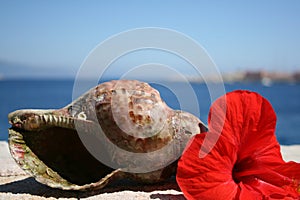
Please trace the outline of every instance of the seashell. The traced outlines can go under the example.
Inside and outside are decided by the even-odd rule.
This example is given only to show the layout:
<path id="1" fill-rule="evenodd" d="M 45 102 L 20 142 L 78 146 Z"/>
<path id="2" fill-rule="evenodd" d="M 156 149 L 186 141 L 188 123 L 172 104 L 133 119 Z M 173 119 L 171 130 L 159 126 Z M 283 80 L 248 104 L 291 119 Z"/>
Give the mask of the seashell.
<path id="1" fill-rule="evenodd" d="M 14 111 L 7 116 L 12 126 L 9 130 L 9 145 L 12 156 L 22 169 L 34 177 L 39 182 L 55 188 L 59 188 L 67 190 L 95 190 L 103 188 L 106 184 L 114 180 L 127 178 L 147 183 L 153 183 L 165 180 L 175 174 L 177 161 L 187 143 L 193 135 L 206 131 L 206 127 L 198 118 L 187 112 L 172 110 L 161 98 L 159 92 L 146 83 L 133 80 L 117 80 L 103 83 L 93 88 L 73 102 L 61 109 L 45 110 L 39 110 L 31 109 Z M 98 159 L 97 154 L 103 157 Z M 97 151 L 95 155 L 92 150 Z"/>

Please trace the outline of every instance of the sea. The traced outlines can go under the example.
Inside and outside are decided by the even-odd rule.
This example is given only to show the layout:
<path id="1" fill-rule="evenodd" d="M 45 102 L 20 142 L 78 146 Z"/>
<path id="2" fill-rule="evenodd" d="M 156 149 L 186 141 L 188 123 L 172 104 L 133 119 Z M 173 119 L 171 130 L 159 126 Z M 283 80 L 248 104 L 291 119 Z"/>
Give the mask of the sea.
<path id="1" fill-rule="evenodd" d="M 0 80 L 0 140 L 8 141 L 8 131 L 9 125 L 7 115 L 14 110 L 31 108 L 34 109 L 57 109 L 63 107 L 72 101 L 72 95 L 74 84 L 74 80 Z M 266 85 L 259 82 L 247 82 L 243 83 L 224 83 L 226 93 L 235 90 L 242 89 L 254 91 L 259 93 L 270 101 L 277 115 L 276 136 L 280 144 L 287 145 L 300 144 L 300 83 L 274 83 Z M 190 83 L 193 90 L 196 95 L 196 100 L 184 94 L 184 83 L 176 82 L 169 82 L 168 84 L 162 85 L 156 83 L 150 84 L 159 91 L 165 102 L 173 109 L 183 109 L 197 115 L 206 124 L 209 108 L 214 100 L 210 96 L 210 91 L 205 83 Z M 170 90 L 167 86 L 172 86 L 177 91 L 183 92 L 180 96 L 190 102 L 190 106 L 195 105 L 199 106 L 199 112 L 193 113 L 194 109 L 187 106 L 182 107 L 174 89 Z"/>

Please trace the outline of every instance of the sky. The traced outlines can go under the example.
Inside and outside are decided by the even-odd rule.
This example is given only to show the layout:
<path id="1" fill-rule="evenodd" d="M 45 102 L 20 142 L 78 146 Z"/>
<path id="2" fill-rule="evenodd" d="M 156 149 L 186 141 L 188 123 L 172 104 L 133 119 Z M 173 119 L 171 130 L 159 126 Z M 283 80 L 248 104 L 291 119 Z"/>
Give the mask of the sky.
<path id="1" fill-rule="evenodd" d="M 95 0 L 83 1 L 64 0 L 40 1 L 36 0 L 18 1 L 8 1 L 0 0 L 0 76 L 28 77 L 35 76 L 71 77 L 75 76 L 83 62 L 94 48 L 100 43 L 114 35 L 132 29 L 147 27 L 157 27 L 175 30 L 190 37 L 203 47 L 221 72 L 230 72 L 247 70 L 294 71 L 300 71 L 300 1 L 295 0 L 279 1 L 275 0 L 229 1 L 200 1 L 159 0 L 143 1 L 139 0 L 99 1 Z M 129 57 L 143 63 L 144 57 L 150 63 L 148 52 L 143 52 L 143 56 Z M 161 55 L 161 59 L 155 60 L 163 63 L 173 57 Z"/>

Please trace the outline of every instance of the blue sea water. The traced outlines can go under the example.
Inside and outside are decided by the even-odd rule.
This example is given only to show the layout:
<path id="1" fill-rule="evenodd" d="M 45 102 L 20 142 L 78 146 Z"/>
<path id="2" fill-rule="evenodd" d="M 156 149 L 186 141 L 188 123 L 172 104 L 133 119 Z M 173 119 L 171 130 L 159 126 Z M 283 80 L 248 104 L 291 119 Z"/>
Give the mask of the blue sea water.
<path id="1" fill-rule="evenodd" d="M 55 109 L 63 107 L 72 101 L 73 80 L 2 80 L 0 83 L 0 140 L 7 140 L 8 136 L 8 132 L 7 130 L 10 126 L 7 117 L 8 113 L 18 109 L 34 108 L 38 109 Z M 235 83 L 231 84 L 225 84 L 226 93 L 237 89 L 245 89 L 258 92 L 269 100 L 273 106 L 277 115 L 277 122 L 276 133 L 279 143 L 285 145 L 296 144 L 300 144 L 300 84 L 295 84 L 277 83 L 267 87 L 258 83 Z M 208 90 L 205 84 L 197 83 L 192 83 L 192 86 L 196 93 L 198 100 L 201 114 L 200 119 L 206 123 L 209 109 L 211 102 Z M 159 90 L 162 97 L 170 107 L 177 109 L 181 108 L 179 104 L 175 94 L 165 87 L 157 84 L 152 84 L 152 86 Z M 171 83 L 173 87 L 181 88 L 183 83 Z"/>

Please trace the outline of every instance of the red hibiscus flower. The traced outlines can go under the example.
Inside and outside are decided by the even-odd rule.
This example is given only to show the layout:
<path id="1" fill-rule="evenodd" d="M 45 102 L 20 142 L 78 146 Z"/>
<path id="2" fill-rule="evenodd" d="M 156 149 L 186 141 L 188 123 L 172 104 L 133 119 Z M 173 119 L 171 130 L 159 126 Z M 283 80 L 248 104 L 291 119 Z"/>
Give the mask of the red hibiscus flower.
<path id="1" fill-rule="evenodd" d="M 211 199 L 241 199 L 245 200 L 260 199 L 300 199 L 300 164 L 293 162 L 286 163 L 282 158 L 280 151 L 280 146 L 275 137 L 276 116 L 272 107 L 268 101 L 257 93 L 246 91 L 234 91 L 218 99 L 211 107 L 208 121 L 209 125 L 209 132 L 196 135 L 184 152 L 178 164 L 177 177 L 177 181 L 186 198 L 190 200 Z"/>

